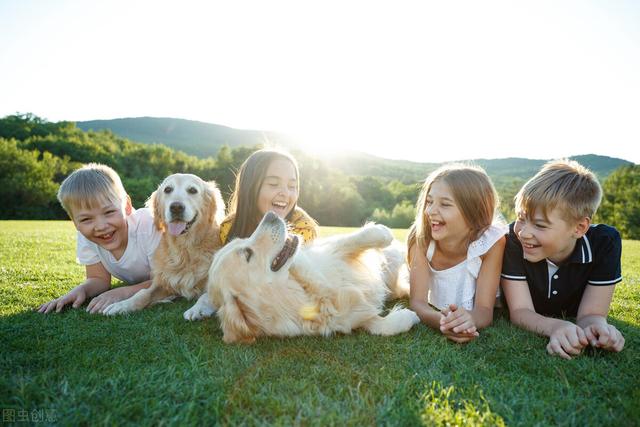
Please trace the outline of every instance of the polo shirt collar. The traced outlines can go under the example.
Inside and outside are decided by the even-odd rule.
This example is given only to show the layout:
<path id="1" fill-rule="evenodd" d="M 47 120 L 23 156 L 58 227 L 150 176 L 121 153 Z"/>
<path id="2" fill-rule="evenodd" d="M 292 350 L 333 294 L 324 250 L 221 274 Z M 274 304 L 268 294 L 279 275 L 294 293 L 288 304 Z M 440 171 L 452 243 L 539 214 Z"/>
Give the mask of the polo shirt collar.
<path id="1" fill-rule="evenodd" d="M 584 264 L 591 263 L 593 259 L 591 244 L 586 234 L 578 240 L 577 239 L 576 245 L 569 259 L 569 262 L 574 263 Z"/>

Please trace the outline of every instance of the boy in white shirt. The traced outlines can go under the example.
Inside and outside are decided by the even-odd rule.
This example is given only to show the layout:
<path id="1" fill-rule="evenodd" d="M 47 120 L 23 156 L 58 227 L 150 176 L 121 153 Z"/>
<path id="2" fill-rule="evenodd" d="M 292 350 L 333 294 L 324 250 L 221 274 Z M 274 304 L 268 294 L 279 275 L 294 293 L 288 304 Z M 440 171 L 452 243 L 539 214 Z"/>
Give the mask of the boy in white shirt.
<path id="1" fill-rule="evenodd" d="M 108 166 L 91 163 L 75 171 L 63 181 L 57 195 L 58 199 L 77 229 L 77 258 L 79 263 L 86 266 L 86 280 L 66 294 L 40 306 L 38 311 L 42 313 L 59 312 L 69 303 L 75 308 L 81 306 L 87 298 L 93 297 L 86 310 L 91 313 L 101 313 L 109 304 L 129 298 L 138 291 L 151 285 L 151 267 L 153 254 L 160 240 L 160 232 L 155 228 L 150 210 L 145 208 L 135 211 L 117 173 Z M 111 289 L 111 275 L 131 285 Z"/>

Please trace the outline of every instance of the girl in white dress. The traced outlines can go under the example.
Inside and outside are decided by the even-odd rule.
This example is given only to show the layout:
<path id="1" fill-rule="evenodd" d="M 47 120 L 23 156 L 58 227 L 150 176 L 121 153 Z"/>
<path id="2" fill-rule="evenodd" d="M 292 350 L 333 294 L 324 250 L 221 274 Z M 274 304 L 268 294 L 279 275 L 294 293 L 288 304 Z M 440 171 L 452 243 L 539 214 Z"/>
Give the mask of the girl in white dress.
<path id="1" fill-rule="evenodd" d="M 408 262 L 410 269 L 410 297 L 411 307 L 426 325 L 438 330 L 450 340 L 460 343 L 468 342 L 479 336 L 479 330 L 491 324 L 493 319 L 493 310 L 498 290 L 506 234 L 508 230 L 505 224 L 497 219 L 498 195 L 487 173 L 480 167 L 450 163 L 431 173 L 423 185 L 417 205 L 417 215 L 408 235 Z"/>

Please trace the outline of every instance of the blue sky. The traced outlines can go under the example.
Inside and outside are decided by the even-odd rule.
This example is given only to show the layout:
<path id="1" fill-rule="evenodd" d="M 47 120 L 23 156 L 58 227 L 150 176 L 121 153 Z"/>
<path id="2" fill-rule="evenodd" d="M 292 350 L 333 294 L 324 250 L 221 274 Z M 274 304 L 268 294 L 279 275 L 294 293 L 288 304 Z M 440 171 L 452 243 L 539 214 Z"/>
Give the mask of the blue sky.
<path id="1" fill-rule="evenodd" d="M 235 127 L 280 131 L 297 135 L 310 150 L 338 152 L 345 147 L 386 157 L 430 161 L 509 157 L 550 158 L 591 153 L 613 156 L 640 163 L 640 2 L 628 1 L 469 1 L 447 2 L 413 1 L 187 1 L 18 1 L 0 0 L 0 116 L 28 111 L 51 120 L 83 120 L 146 116 L 186 118 Z"/>

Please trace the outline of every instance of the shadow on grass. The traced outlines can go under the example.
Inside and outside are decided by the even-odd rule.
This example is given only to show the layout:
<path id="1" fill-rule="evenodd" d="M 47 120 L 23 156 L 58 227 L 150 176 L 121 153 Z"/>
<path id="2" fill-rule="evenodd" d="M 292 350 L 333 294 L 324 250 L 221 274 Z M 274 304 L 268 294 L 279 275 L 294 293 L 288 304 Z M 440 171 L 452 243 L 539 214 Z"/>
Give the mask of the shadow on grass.
<path id="1" fill-rule="evenodd" d="M 192 323 L 182 320 L 182 314 L 192 303 L 182 300 L 175 303 L 159 305 L 133 315 L 111 318 L 75 310 L 47 316 L 31 311 L 0 317 L 2 343 L 0 400 L 2 409 L 52 411 L 59 424 L 118 424 L 128 422 L 143 424 L 312 424 L 393 425 L 440 424 L 519 425 L 542 424 L 581 425 L 587 424 L 612 425 L 639 419 L 638 364 L 637 350 L 640 336 L 637 326 L 613 320 L 627 338 L 626 350 L 617 355 L 594 350 L 570 362 L 550 357 L 545 352 L 546 340 L 511 326 L 503 315 L 474 342 L 463 346 L 451 343 L 437 333 L 421 325 L 396 337 L 378 337 L 360 333 L 330 338 L 308 337 L 285 339 L 262 339 L 252 346 L 224 345 L 216 319 Z"/>

